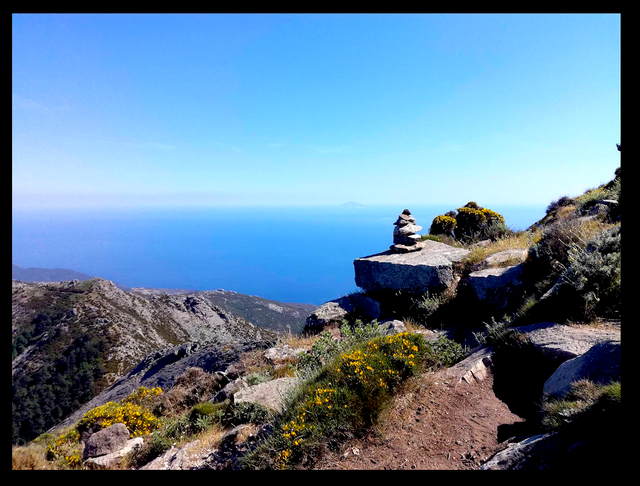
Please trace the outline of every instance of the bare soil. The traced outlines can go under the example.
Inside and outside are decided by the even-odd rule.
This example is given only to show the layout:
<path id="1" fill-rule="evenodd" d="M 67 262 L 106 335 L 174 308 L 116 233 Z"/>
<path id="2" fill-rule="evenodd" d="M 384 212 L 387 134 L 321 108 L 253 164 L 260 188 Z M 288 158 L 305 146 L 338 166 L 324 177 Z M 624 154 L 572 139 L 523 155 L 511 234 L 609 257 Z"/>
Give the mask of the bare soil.
<path id="1" fill-rule="evenodd" d="M 493 392 L 493 375 L 479 383 L 469 384 L 465 382 L 453 383 L 443 372 L 423 374 L 410 380 L 391 406 L 383 415 L 378 426 L 367 438 L 347 443 L 338 451 L 329 453 L 316 465 L 315 469 L 367 470 L 372 469 L 470 470 L 477 469 L 495 453 L 505 448 L 508 442 L 498 442 L 498 426 L 525 421 L 520 417 L 511 412 L 506 404 L 499 400 Z"/>

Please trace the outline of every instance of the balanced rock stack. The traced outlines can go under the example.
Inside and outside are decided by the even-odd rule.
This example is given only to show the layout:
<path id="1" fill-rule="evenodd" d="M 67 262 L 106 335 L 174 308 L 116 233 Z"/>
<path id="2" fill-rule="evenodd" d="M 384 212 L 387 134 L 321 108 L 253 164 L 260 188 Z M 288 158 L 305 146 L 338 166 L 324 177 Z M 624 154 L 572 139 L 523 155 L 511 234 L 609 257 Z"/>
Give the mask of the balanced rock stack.
<path id="1" fill-rule="evenodd" d="M 393 233 L 393 245 L 389 248 L 393 251 L 399 253 L 405 253 L 420 250 L 426 246 L 425 242 L 421 241 L 421 236 L 415 233 L 423 228 L 415 224 L 415 219 L 411 214 L 409 210 L 405 209 L 399 216 L 394 224 L 395 226 Z"/>

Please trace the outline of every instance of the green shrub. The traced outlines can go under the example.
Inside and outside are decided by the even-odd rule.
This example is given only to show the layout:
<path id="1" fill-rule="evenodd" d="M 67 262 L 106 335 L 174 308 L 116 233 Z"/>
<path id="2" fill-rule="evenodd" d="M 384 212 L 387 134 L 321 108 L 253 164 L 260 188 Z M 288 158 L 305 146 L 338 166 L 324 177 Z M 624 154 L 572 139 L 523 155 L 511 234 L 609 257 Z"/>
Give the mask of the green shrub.
<path id="1" fill-rule="evenodd" d="M 430 234 L 424 234 L 422 235 L 421 236 L 421 241 L 431 240 L 432 241 L 440 242 L 442 240 L 438 237 Z"/>
<path id="2" fill-rule="evenodd" d="M 231 404 L 227 405 L 222 416 L 222 425 L 226 427 L 235 427 L 235 426 L 247 423 L 262 424 L 267 422 L 273 418 L 273 413 L 268 409 L 256 403 L 250 402 L 244 402 L 236 404 Z"/>
<path id="3" fill-rule="evenodd" d="M 189 422 L 193 424 L 199 419 L 203 417 L 209 417 L 215 415 L 220 408 L 220 406 L 209 402 L 204 402 L 194 406 L 189 412 Z"/>
<path id="4" fill-rule="evenodd" d="M 584 248 L 576 244 L 572 245 L 568 254 L 568 265 L 561 275 L 561 286 L 558 290 L 558 296 L 566 302 L 577 302 L 577 309 L 573 309 L 573 316 L 586 320 L 591 320 L 597 316 L 608 317 L 618 317 L 621 305 L 621 264 L 620 241 L 620 227 L 616 226 L 611 229 L 601 233 L 589 242 Z"/>

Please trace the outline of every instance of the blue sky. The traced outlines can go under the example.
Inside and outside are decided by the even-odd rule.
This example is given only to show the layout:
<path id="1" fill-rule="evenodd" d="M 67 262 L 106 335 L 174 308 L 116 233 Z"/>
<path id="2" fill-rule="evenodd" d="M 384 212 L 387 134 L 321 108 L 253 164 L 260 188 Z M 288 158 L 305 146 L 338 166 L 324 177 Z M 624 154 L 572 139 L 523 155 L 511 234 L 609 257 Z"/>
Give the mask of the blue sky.
<path id="1" fill-rule="evenodd" d="M 14 15 L 12 21 L 12 187 L 14 208 L 27 206 L 70 207 L 125 206 L 276 205 L 340 204 L 350 200 L 368 204 L 463 204 L 472 199 L 485 206 L 493 204 L 545 205 L 563 195 L 575 195 L 611 179 L 621 160 L 614 144 L 620 141 L 620 15 L 493 14 L 349 15 L 108 15 Z"/>

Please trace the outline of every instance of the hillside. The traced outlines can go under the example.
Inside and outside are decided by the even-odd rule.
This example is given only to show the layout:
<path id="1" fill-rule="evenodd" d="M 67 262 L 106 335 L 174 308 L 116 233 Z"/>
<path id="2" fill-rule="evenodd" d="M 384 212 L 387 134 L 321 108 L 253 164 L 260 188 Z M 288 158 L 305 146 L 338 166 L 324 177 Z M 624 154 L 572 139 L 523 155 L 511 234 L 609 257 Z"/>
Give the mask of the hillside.
<path id="1" fill-rule="evenodd" d="M 47 290 L 47 284 L 14 283 L 14 373 L 22 372 L 37 355 L 38 339 L 46 346 L 49 329 L 63 335 L 83 325 L 83 338 L 58 353 L 57 368 L 80 365 L 72 374 L 83 378 L 73 385 L 78 408 L 60 427 L 13 454 L 16 462 L 20 453 L 41 468 L 224 469 L 545 469 L 572 471 L 600 461 L 613 461 L 614 445 L 621 443 L 620 386 L 621 300 L 620 259 L 620 171 L 613 180 L 576 197 L 564 197 L 550 204 L 545 217 L 525 232 L 508 231 L 501 216 L 472 202 L 448 214 L 415 252 L 394 254 L 388 251 L 362 258 L 354 268 L 364 290 L 329 302 L 312 311 L 302 335 L 255 335 L 212 305 L 213 296 L 247 311 L 254 302 L 222 292 L 168 295 L 142 289 L 122 297 L 114 286 L 99 280 L 91 286 L 69 283 Z M 118 376 L 116 381 L 99 395 L 88 396 L 82 387 L 99 367 L 83 366 L 93 356 L 111 356 L 122 343 L 112 344 L 100 315 L 92 329 L 78 322 L 79 306 L 84 316 L 90 306 L 69 305 L 92 291 L 100 309 L 113 309 L 114 303 L 136 315 L 155 312 L 152 321 L 170 323 L 163 331 L 183 329 L 183 344 L 151 352 Z M 110 432 L 113 421 L 127 425 L 133 451 L 80 458 L 79 453 L 93 434 Z M 220 317 L 219 332 L 197 339 L 199 328 L 184 316 L 190 313 Z M 135 406 L 149 417 L 147 429 L 122 412 Z M 48 388 L 49 395 L 23 397 L 25 403 L 45 403 L 60 392 Z M 480 214 L 492 216 L 490 225 Z"/>
<path id="2" fill-rule="evenodd" d="M 192 295 L 163 295 L 146 297 L 122 291 L 108 280 L 96 279 L 58 283 L 29 283 L 12 281 L 12 368 L 14 407 L 14 441 L 31 439 L 46 430 L 128 372 L 143 358 L 156 351 L 185 343 L 208 343 L 233 344 L 273 339 L 273 333 L 258 327 L 215 306 L 208 300 Z"/>
<path id="3" fill-rule="evenodd" d="M 301 332 L 304 327 L 307 316 L 318 307 L 310 304 L 285 303 L 262 298 L 257 296 L 248 295 L 226 290 L 204 291 L 193 291 L 170 289 L 132 288 L 131 292 L 141 295 L 155 296 L 167 293 L 174 295 L 194 295 L 206 299 L 213 305 L 235 316 L 246 320 L 261 328 L 281 333 L 286 332 L 297 334 Z"/>

